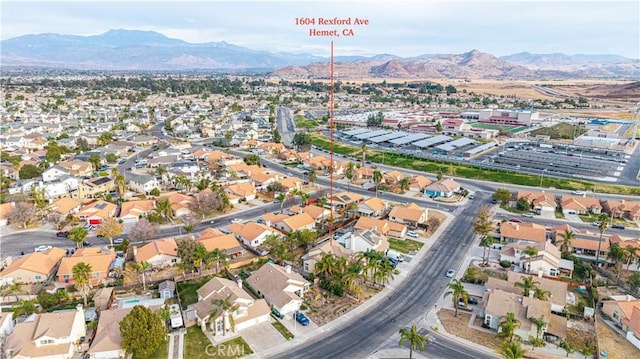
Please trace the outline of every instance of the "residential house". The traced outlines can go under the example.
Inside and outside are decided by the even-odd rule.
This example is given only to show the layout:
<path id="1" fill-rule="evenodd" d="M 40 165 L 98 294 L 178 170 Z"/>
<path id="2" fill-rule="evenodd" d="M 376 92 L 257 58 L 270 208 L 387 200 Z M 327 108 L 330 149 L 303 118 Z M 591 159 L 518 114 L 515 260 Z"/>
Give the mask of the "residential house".
<path id="1" fill-rule="evenodd" d="M 513 313 L 515 318 L 521 324 L 515 329 L 514 333 L 522 338 L 536 337 L 537 329 L 531 320 L 533 318 L 542 318 L 546 324 L 542 329 L 545 338 L 551 337 L 562 339 L 566 338 L 567 324 L 566 318 L 552 313 L 550 302 L 530 297 L 526 297 L 519 294 L 498 289 L 492 289 L 484 293 L 483 301 L 484 305 L 483 310 L 484 324 L 494 330 L 498 331 L 501 320 L 509 313 Z"/>
<path id="2" fill-rule="evenodd" d="M 208 228 L 201 232 L 198 240 L 205 248 L 209 252 L 218 249 L 223 251 L 232 259 L 240 257 L 246 254 L 246 251 L 234 234 L 224 234 L 216 229 Z"/>
<path id="3" fill-rule="evenodd" d="M 367 229 L 365 230 L 360 230 L 353 232 L 347 232 L 336 240 L 340 244 L 346 248 L 356 252 L 365 252 L 369 250 L 385 252 L 389 249 L 389 243 L 387 237 L 375 229 Z"/>
<path id="4" fill-rule="evenodd" d="M 106 218 L 115 216 L 117 210 L 117 206 L 115 204 L 101 200 L 97 200 L 82 207 L 78 212 L 74 214 L 74 218 L 80 221 L 84 221 L 89 224 L 98 225 L 102 223 Z"/>
<path id="5" fill-rule="evenodd" d="M 214 335 L 225 334 L 224 330 L 235 332 L 248 328 L 261 323 L 269 322 L 270 318 L 270 308 L 265 299 L 254 299 L 242 286 L 242 281 L 235 282 L 224 278 L 214 277 L 197 290 L 198 302 L 192 305 L 195 310 L 197 321 L 204 332 L 208 324 Z M 232 312 L 227 314 L 218 303 L 219 300 L 226 300 L 233 306 L 237 308 Z M 211 319 L 212 314 L 215 318 Z"/>
<path id="6" fill-rule="evenodd" d="M 625 338 L 640 350 L 640 301 L 632 296 L 628 295 L 622 295 L 620 296 L 612 296 L 610 300 L 605 300 L 601 302 L 602 306 L 602 311 L 606 317 L 614 322 L 617 327 L 621 329 L 624 334 L 625 332 Z"/>
<path id="7" fill-rule="evenodd" d="M 65 284 L 68 286 L 74 284 L 73 272 L 72 270 L 75 265 L 82 262 L 92 267 L 91 282 L 94 286 L 104 283 L 107 281 L 111 263 L 114 261 L 115 255 L 113 251 L 104 251 L 100 248 L 92 247 L 90 248 L 80 248 L 71 256 L 62 258 L 56 275 L 57 277 L 58 283 Z"/>
<path id="8" fill-rule="evenodd" d="M 7 265 L 0 273 L 0 285 L 14 283 L 23 283 L 27 284 L 38 283 L 45 283 L 55 272 L 61 259 L 65 256 L 66 252 L 63 248 L 54 247 L 44 252 L 34 252 L 15 258 L 7 257 Z"/>
<path id="9" fill-rule="evenodd" d="M 331 212 L 329 209 L 325 208 L 315 205 L 311 204 L 303 207 L 297 205 L 293 206 L 288 210 L 293 214 L 298 214 L 305 213 L 315 220 L 316 224 L 320 224 L 324 221 L 330 220 Z"/>
<path id="10" fill-rule="evenodd" d="M 190 205 L 193 201 L 193 197 L 177 192 L 171 192 L 163 195 L 158 198 L 157 197 L 157 201 L 162 201 L 166 199 L 170 202 L 174 217 L 178 217 L 187 216 L 191 215 Z"/>
<path id="11" fill-rule="evenodd" d="M 63 176 L 67 176 L 71 174 L 69 171 L 57 165 L 50 167 L 43 171 L 42 176 L 44 182 L 48 182 L 57 180 L 63 177 Z"/>
<path id="12" fill-rule="evenodd" d="M 449 178 L 434 182 L 433 182 L 425 187 L 424 192 L 425 195 L 435 198 L 439 197 L 443 197 L 447 198 L 452 196 L 452 195 L 460 190 L 460 185 L 451 178 Z"/>
<path id="13" fill-rule="evenodd" d="M 325 242 L 311 249 L 301 258 L 303 262 L 303 269 L 306 274 L 314 273 L 316 263 L 326 254 L 331 254 L 338 258 L 345 258 L 349 259 L 353 257 L 355 252 L 333 241 L 325 241 Z"/>
<path id="14" fill-rule="evenodd" d="M 520 295 L 523 295 L 523 289 L 515 286 L 515 283 L 522 282 L 522 277 L 531 277 L 540 289 L 540 290 L 548 292 L 548 300 L 551 304 L 551 311 L 558 313 L 564 313 L 566 310 L 566 305 L 574 305 L 576 301 L 575 295 L 568 290 L 568 283 L 544 277 L 538 275 L 534 276 L 528 274 L 509 271 L 507 281 L 495 278 L 489 278 L 485 286 L 488 290 L 499 289 Z M 534 294 L 530 292 L 530 297 Z"/>
<path id="15" fill-rule="evenodd" d="M 180 262 L 180 258 L 178 255 L 178 248 L 174 238 L 166 238 L 151 241 L 139 247 L 134 247 L 134 258 L 136 262 L 149 262 L 154 267 L 165 267 L 174 265 Z"/>
<path id="16" fill-rule="evenodd" d="M 373 180 L 373 176 L 376 169 L 369 167 L 360 167 L 354 171 L 352 181 L 356 182 L 365 181 L 371 181 Z"/>
<path id="17" fill-rule="evenodd" d="M 552 213 L 556 211 L 557 205 L 555 195 L 543 192 L 538 192 L 518 191 L 516 195 L 515 201 L 516 202 L 523 198 L 529 203 L 531 208 L 535 210 L 539 213 Z M 511 204 L 515 206 L 515 203 Z"/>
<path id="18" fill-rule="evenodd" d="M 547 236 L 545 227 L 541 225 L 533 223 L 524 223 L 502 222 L 500 225 L 500 230 L 501 242 L 533 243 L 546 241 Z"/>
<path id="19" fill-rule="evenodd" d="M 314 218 L 303 212 L 303 213 L 298 214 L 286 217 L 277 222 L 271 224 L 273 227 L 279 229 L 284 232 L 289 233 L 304 229 L 313 230 L 315 229 L 315 222 Z"/>
<path id="20" fill-rule="evenodd" d="M 571 214 L 584 214 L 588 213 L 599 214 L 601 213 L 602 207 L 599 200 L 595 198 L 578 196 L 561 196 L 561 203 L 562 213 L 566 215 Z"/>
<path id="21" fill-rule="evenodd" d="M 68 216 L 76 214 L 82 207 L 82 203 L 80 201 L 70 198 L 64 197 L 54 201 L 49 208 L 50 210 L 63 216 Z"/>
<path id="22" fill-rule="evenodd" d="M 571 242 L 571 247 L 575 255 L 579 258 L 586 260 L 593 261 L 596 259 L 598 250 L 600 251 L 599 257 L 599 261 L 603 262 L 607 260 L 607 256 L 609 251 L 610 243 L 607 235 L 603 236 L 601 242 L 599 233 L 594 233 L 584 230 L 574 232 L 575 237 Z"/>
<path id="23" fill-rule="evenodd" d="M 243 223 L 232 223 L 227 227 L 229 231 L 236 235 L 238 239 L 246 245 L 254 248 L 259 246 L 265 241 L 266 237 L 272 234 L 279 234 L 278 232 L 263 224 L 254 222 L 247 222 Z"/>
<path id="24" fill-rule="evenodd" d="M 428 217 L 428 210 L 414 203 L 410 203 L 405 205 L 398 205 L 393 207 L 389 214 L 389 220 L 395 222 L 401 223 L 413 228 L 424 225 L 426 225 Z"/>
<path id="25" fill-rule="evenodd" d="M 257 190 L 253 183 L 249 182 L 244 182 L 231 185 L 224 188 L 225 192 L 229 195 L 229 199 L 231 203 L 236 203 L 240 200 L 244 201 L 248 201 L 252 200 L 256 198 Z"/>
<path id="26" fill-rule="evenodd" d="M 309 284 L 306 279 L 296 272 L 292 271 L 290 266 L 283 267 L 272 263 L 266 263 L 248 277 L 247 282 L 260 296 L 261 294 L 270 306 L 277 309 L 283 314 L 289 314 L 299 310 L 303 301 L 304 293 L 309 290 Z"/>
<path id="27" fill-rule="evenodd" d="M 92 163 L 87 161 L 79 161 L 74 160 L 70 161 L 59 162 L 58 165 L 68 171 L 70 175 L 74 176 L 83 177 L 91 177 L 95 170 Z"/>
<path id="28" fill-rule="evenodd" d="M 390 223 L 387 221 L 370 217 L 363 216 L 359 217 L 353 227 L 354 230 L 365 230 L 372 229 L 377 231 L 384 235 L 387 235 L 389 231 L 389 227 Z"/>
<path id="29" fill-rule="evenodd" d="M 383 200 L 377 197 L 372 197 L 358 203 L 358 209 L 357 211 L 359 216 L 375 217 L 379 218 L 384 214 L 387 208 L 387 203 Z"/>
<path id="30" fill-rule="evenodd" d="M 423 176 L 418 175 L 409 179 L 409 191 L 422 193 L 428 185 L 429 185 L 433 182 L 431 180 Z"/>
<path id="31" fill-rule="evenodd" d="M 555 277 L 561 274 L 571 277 L 573 270 L 573 261 L 562 259 L 561 254 L 557 247 L 548 241 L 542 242 L 528 243 L 510 243 L 503 247 L 500 252 L 500 261 L 508 261 L 522 269 L 523 271 L 534 274 L 540 274 L 548 276 Z M 528 246 L 537 249 L 537 255 L 530 257 L 524 253 Z"/>
<path id="32" fill-rule="evenodd" d="M 271 184 L 278 180 L 278 175 L 272 173 L 258 172 L 251 172 L 250 179 L 254 184 L 254 185 L 263 190 L 267 188 Z"/>
<path id="33" fill-rule="evenodd" d="M 160 189 L 160 184 L 156 177 L 151 175 L 139 174 L 132 173 L 128 175 L 128 188 L 138 193 L 148 194 L 155 188 Z"/>
<path id="34" fill-rule="evenodd" d="M 625 200 L 606 200 L 602 202 L 603 210 L 608 214 L 614 217 L 619 218 L 625 218 L 631 221 L 640 221 L 640 202 L 629 201 Z"/>
<path id="35" fill-rule="evenodd" d="M 347 207 L 352 203 L 358 204 L 363 201 L 365 197 L 359 194 L 351 192 L 339 192 L 341 193 L 334 194 L 332 198 L 328 198 L 334 207 L 334 209 L 343 209 Z"/>
<path id="36" fill-rule="evenodd" d="M 115 191 L 116 187 L 115 183 L 113 179 L 108 177 L 97 177 L 81 183 L 79 183 L 77 191 L 71 192 L 72 198 L 81 199 L 87 199 L 100 198 L 104 195 L 109 193 Z"/>
<path id="37" fill-rule="evenodd" d="M 301 189 L 303 185 L 303 181 L 301 179 L 294 177 L 288 177 L 282 179 L 278 181 L 286 190 L 288 192 L 292 192 Z"/>
<path id="38" fill-rule="evenodd" d="M 152 200 L 137 200 L 139 201 L 122 202 L 121 207 L 120 214 L 118 218 L 124 223 L 133 223 L 137 222 L 141 218 L 147 216 L 149 212 L 153 211 L 155 208 L 155 202 Z"/>
<path id="39" fill-rule="evenodd" d="M 406 177 L 405 175 L 398 171 L 394 170 L 394 171 L 385 172 L 383 175 L 383 182 L 387 184 L 394 185 L 399 184 L 400 181 Z"/>
<path id="40" fill-rule="evenodd" d="M 285 151 L 286 147 L 281 143 L 267 142 L 256 147 L 265 154 L 278 154 Z"/>
<path id="41" fill-rule="evenodd" d="M 5 353 L 9 358 L 41 358 L 69 359 L 77 357 L 77 343 L 86 336 L 86 329 L 82 305 L 78 305 L 77 309 L 57 311 L 50 313 L 35 314 L 23 322 L 16 324 L 12 333 L 6 338 Z"/>

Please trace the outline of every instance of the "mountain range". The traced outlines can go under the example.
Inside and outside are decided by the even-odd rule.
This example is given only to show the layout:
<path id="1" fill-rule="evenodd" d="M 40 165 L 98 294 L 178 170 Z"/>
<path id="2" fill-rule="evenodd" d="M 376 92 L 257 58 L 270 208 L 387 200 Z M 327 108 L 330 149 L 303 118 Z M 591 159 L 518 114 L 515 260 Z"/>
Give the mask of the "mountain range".
<path id="1" fill-rule="evenodd" d="M 111 30 L 103 34 L 90 36 L 47 34 L 27 35 L 1 41 L 0 66 L 6 69 L 17 67 L 87 70 L 168 71 L 191 70 L 212 70 L 221 72 L 260 71 L 288 77 L 328 77 L 328 58 L 302 53 L 260 51 L 223 42 L 193 43 L 171 38 L 153 31 L 126 30 Z M 627 78 L 636 79 L 640 77 L 640 60 L 614 55 L 580 55 L 519 53 L 500 57 L 474 50 L 460 54 L 428 54 L 408 58 L 404 58 L 390 54 L 381 54 L 370 57 L 358 56 L 338 56 L 334 58 L 336 76 L 343 78 L 391 77 L 398 78 L 519 78 L 528 79 L 551 78 Z"/>

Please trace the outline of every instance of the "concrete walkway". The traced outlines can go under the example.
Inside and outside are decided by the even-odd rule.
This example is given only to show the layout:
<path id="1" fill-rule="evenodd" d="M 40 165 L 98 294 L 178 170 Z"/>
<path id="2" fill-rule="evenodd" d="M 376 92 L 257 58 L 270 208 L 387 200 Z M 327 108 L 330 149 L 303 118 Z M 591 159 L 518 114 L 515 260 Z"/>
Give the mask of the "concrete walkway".
<path id="1" fill-rule="evenodd" d="M 174 332 L 169 334 L 169 342 L 168 355 L 168 359 L 184 359 L 184 338 L 185 330 L 179 330 L 181 331 Z"/>

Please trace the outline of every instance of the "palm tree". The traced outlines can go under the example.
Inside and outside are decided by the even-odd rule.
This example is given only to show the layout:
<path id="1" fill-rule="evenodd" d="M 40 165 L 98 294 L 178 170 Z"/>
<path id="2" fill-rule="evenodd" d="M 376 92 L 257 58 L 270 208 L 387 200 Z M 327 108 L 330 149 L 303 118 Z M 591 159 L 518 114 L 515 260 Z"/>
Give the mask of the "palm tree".
<path id="1" fill-rule="evenodd" d="M 630 266 L 631 264 L 634 260 L 635 259 L 640 257 L 640 248 L 632 246 L 633 245 L 627 245 L 624 249 L 626 258 L 627 270 L 628 271 L 630 270 Z"/>
<path id="2" fill-rule="evenodd" d="M 33 313 L 37 313 L 39 310 L 36 304 L 36 300 L 27 300 L 21 299 L 12 305 L 13 313 L 13 320 L 22 315 L 26 315 L 27 316 Z"/>
<path id="3" fill-rule="evenodd" d="M 540 300 L 547 301 L 549 298 L 551 294 L 551 292 L 546 290 L 538 289 L 534 291 L 533 296 L 535 298 Z"/>
<path id="4" fill-rule="evenodd" d="M 483 263 L 488 263 L 488 257 L 486 253 L 488 249 L 491 245 L 493 242 L 492 238 L 487 236 L 483 236 L 482 238 L 481 236 L 480 246 L 483 247 Z"/>
<path id="5" fill-rule="evenodd" d="M 531 258 L 538 255 L 538 249 L 534 247 L 530 246 L 528 246 L 523 250 L 522 254 L 527 255 L 528 257 L 528 262 L 527 273 L 529 273 L 531 269 Z"/>
<path id="6" fill-rule="evenodd" d="M 410 187 L 409 179 L 406 177 L 404 178 L 402 178 L 399 182 L 400 190 L 404 192 L 408 191 Z"/>
<path id="7" fill-rule="evenodd" d="M 143 290 L 146 291 L 146 273 L 152 269 L 152 264 L 146 261 L 142 261 L 144 262 L 134 262 L 132 266 L 139 274 L 141 274 L 143 285 Z"/>
<path id="8" fill-rule="evenodd" d="M 601 246 L 604 232 L 608 226 L 608 219 L 606 215 L 607 214 L 601 214 L 599 218 L 598 229 L 600 233 L 600 236 L 598 245 L 598 249 L 596 255 L 596 266 L 599 266 L 599 259 L 601 250 Z"/>
<path id="9" fill-rule="evenodd" d="M 468 293 L 465 289 L 463 283 L 459 280 L 454 279 L 451 283 L 447 286 L 450 290 L 444 293 L 444 297 L 447 297 L 448 295 L 452 295 L 452 299 L 454 306 L 455 310 L 454 317 L 457 317 L 458 310 L 460 298 L 467 306 L 468 300 Z"/>
<path id="10" fill-rule="evenodd" d="M 317 179 L 317 174 L 315 170 L 310 170 L 308 174 L 308 180 L 313 186 L 316 183 Z"/>
<path id="11" fill-rule="evenodd" d="M 391 280 L 394 278 L 394 272 L 395 270 L 389 260 L 381 260 L 378 265 L 374 278 L 374 282 L 379 284 L 383 286 L 387 284 Z M 383 255 L 385 253 L 379 252 Z"/>
<path id="12" fill-rule="evenodd" d="M 361 274 L 364 267 L 361 263 L 357 262 L 349 262 L 346 269 L 342 275 L 342 280 L 345 288 L 359 300 L 360 295 L 363 291 L 362 287 L 359 280 Z"/>
<path id="13" fill-rule="evenodd" d="M 326 253 L 322 255 L 319 261 L 316 262 L 314 269 L 314 274 L 321 277 L 326 280 L 330 277 L 335 270 L 336 264 L 336 257 L 331 253 Z"/>
<path id="14" fill-rule="evenodd" d="M 560 248 L 562 253 L 565 257 L 570 253 L 572 246 L 572 240 L 575 239 L 575 235 L 573 231 L 570 229 L 565 229 L 564 233 L 559 234 L 563 239 Z"/>
<path id="15" fill-rule="evenodd" d="M 411 329 L 407 328 L 402 328 L 399 330 L 400 338 L 399 342 L 399 346 L 403 346 L 404 343 L 408 342 L 410 351 L 409 359 L 413 358 L 412 357 L 413 350 L 418 350 L 423 353 L 425 344 L 430 344 L 430 340 L 428 336 L 419 333 L 416 325 L 412 325 Z"/>
<path id="16" fill-rule="evenodd" d="M 283 209 L 285 200 L 286 200 L 287 196 L 285 193 L 279 193 L 276 197 L 276 202 L 277 200 L 280 204 L 280 213 L 283 213 Z"/>
<path id="17" fill-rule="evenodd" d="M 373 180 L 375 185 L 375 189 L 376 197 L 378 196 L 378 186 L 381 182 L 383 178 L 381 171 L 377 170 L 376 169 L 373 173 Z"/>
<path id="18" fill-rule="evenodd" d="M 607 255 L 607 259 L 611 259 L 614 263 L 615 273 L 616 271 L 616 277 L 619 279 L 620 274 L 622 265 L 626 258 L 626 252 L 619 244 L 615 243 L 610 246 L 609 251 Z"/>
<path id="19" fill-rule="evenodd" d="M 524 292 L 523 296 L 529 296 L 529 294 L 531 290 L 535 290 L 535 291 L 539 290 L 539 282 L 534 281 L 534 277 L 530 276 L 522 276 L 522 278 L 520 282 L 513 283 L 515 287 L 522 288 Z"/>
<path id="20" fill-rule="evenodd" d="M 362 154 L 362 164 L 363 168 L 365 166 L 366 156 L 367 147 L 366 144 L 362 144 L 361 148 Z"/>
<path id="21" fill-rule="evenodd" d="M 355 166 L 353 162 L 349 161 L 347 167 L 344 172 L 345 178 L 347 178 L 347 192 L 351 191 L 350 190 L 350 185 L 351 181 L 353 178 L 354 174 L 354 170 Z"/>
<path id="22" fill-rule="evenodd" d="M 495 226 L 491 218 L 491 208 L 483 204 L 476 214 L 476 218 L 472 222 L 474 233 L 480 236 L 481 240 L 480 244 L 483 248 L 483 263 L 488 263 L 487 248 L 492 244 L 492 240 L 490 234 L 495 230 Z"/>
<path id="23" fill-rule="evenodd" d="M 521 324 L 520 321 L 515 318 L 515 313 L 510 312 L 505 316 L 504 316 L 500 323 L 498 327 L 498 334 L 495 336 L 502 338 L 506 338 L 506 341 L 511 342 L 515 336 L 515 330 L 520 327 Z"/>
<path id="24" fill-rule="evenodd" d="M 195 248 L 195 249 L 193 253 L 193 257 L 194 265 L 198 267 L 198 270 L 201 277 L 203 274 L 203 268 L 206 258 L 208 254 L 204 246 L 200 245 Z"/>
<path id="25" fill-rule="evenodd" d="M 156 201 L 156 206 L 155 211 L 159 214 L 164 218 L 168 219 L 170 222 L 173 215 L 173 211 L 171 207 L 171 204 L 168 198 L 167 198 L 160 200 Z"/>
<path id="26" fill-rule="evenodd" d="M 91 278 L 93 271 L 91 265 L 87 264 L 83 262 L 78 262 L 72 269 L 73 278 L 75 283 L 76 288 L 79 290 L 83 298 L 85 308 L 87 305 L 87 299 L 89 292 L 91 288 Z"/>
<path id="27" fill-rule="evenodd" d="M 516 341 L 511 341 L 505 340 L 502 344 L 500 348 L 500 353 L 504 359 L 519 359 L 523 358 L 526 352 L 521 346 L 520 342 Z"/>
<path id="28" fill-rule="evenodd" d="M 324 212 L 325 207 L 328 203 L 328 199 L 324 196 L 317 199 L 316 205 L 322 208 L 323 210 L 321 214 L 321 218 L 320 227 L 321 231 L 324 227 L 324 220 L 325 220 L 324 216 L 325 210 Z"/>
<path id="29" fill-rule="evenodd" d="M 227 253 L 225 251 L 218 248 L 215 248 L 213 251 L 209 252 L 208 258 L 209 257 L 216 265 L 216 273 L 220 273 L 219 268 L 220 264 L 221 264 L 225 267 L 227 266 L 229 257 Z"/>
<path id="30" fill-rule="evenodd" d="M 122 199 L 126 190 L 126 180 L 124 175 L 119 174 L 115 177 L 114 178 L 114 183 L 116 186 L 117 191 L 120 199 Z"/>
<path id="31" fill-rule="evenodd" d="M 5 297 L 11 296 L 11 295 L 15 296 L 15 300 L 18 301 L 18 295 L 22 293 L 23 293 L 23 288 L 22 290 L 23 283 L 17 282 L 13 282 L 9 284 L 6 284 L 0 287 L 0 296 Z"/>
<path id="32" fill-rule="evenodd" d="M 545 326 L 549 323 L 545 322 L 543 315 L 538 318 L 534 317 L 530 318 L 531 322 L 536 326 L 536 339 L 539 339 L 540 336 L 545 327 Z"/>
<path id="33" fill-rule="evenodd" d="M 223 336 L 226 335 L 227 330 L 226 326 L 227 318 L 231 325 L 231 329 L 233 330 L 234 325 L 233 312 L 238 309 L 239 305 L 230 301 L 231 296 L 229 295 L 228 297 L 219 299 L 214 299 L 212 302 L 222 310 L 223 318 Z"/>

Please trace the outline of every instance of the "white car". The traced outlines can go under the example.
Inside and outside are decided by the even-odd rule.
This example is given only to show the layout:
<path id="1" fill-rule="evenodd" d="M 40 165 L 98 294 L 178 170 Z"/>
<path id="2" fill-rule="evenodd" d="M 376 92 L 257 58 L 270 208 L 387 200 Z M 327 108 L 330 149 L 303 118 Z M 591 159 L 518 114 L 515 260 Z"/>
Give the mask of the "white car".
<path id="1" fill-rule="evenodd" d="M 450 269 L 446 272 L 446 276 L 449 278 L 453 278 L 455 275 L 456 271 L 454 269 Z"/>
<path id="2" fill-rule="evenodd" d="M 419 236 L 416 232 L 412 231 L 409 231 L 405 234 L 408 234 L 406 235 L 414 238 L 418 238 Z"/>
<path id="3" fill-rule="evenodd" d="M 242 223 L 242 220 L 238 218 L 234 218 L 236 219 L 231 220 L 231 223 Z"/>
<path id="4" fill-rule="evenodd" d="M 571 193 L 575 195 L 582 196 L 586 195 L 585 194 L 585 192 L 581 191 L 572 191 Z"/>
<path id="5" fill-rule="evenodd" d="M 49 250 L 52 249 L 52 246 L 46 245 L 40 245 L 42 246 L 35 247 L 34 251 L 37 252 L 44 252 Z"/>
<path id="6" fill-rule="evenodd" d="M 531 213 L 525 213 L 524 212 L 523 217 L 532 218 L 535 216 Z"/>

